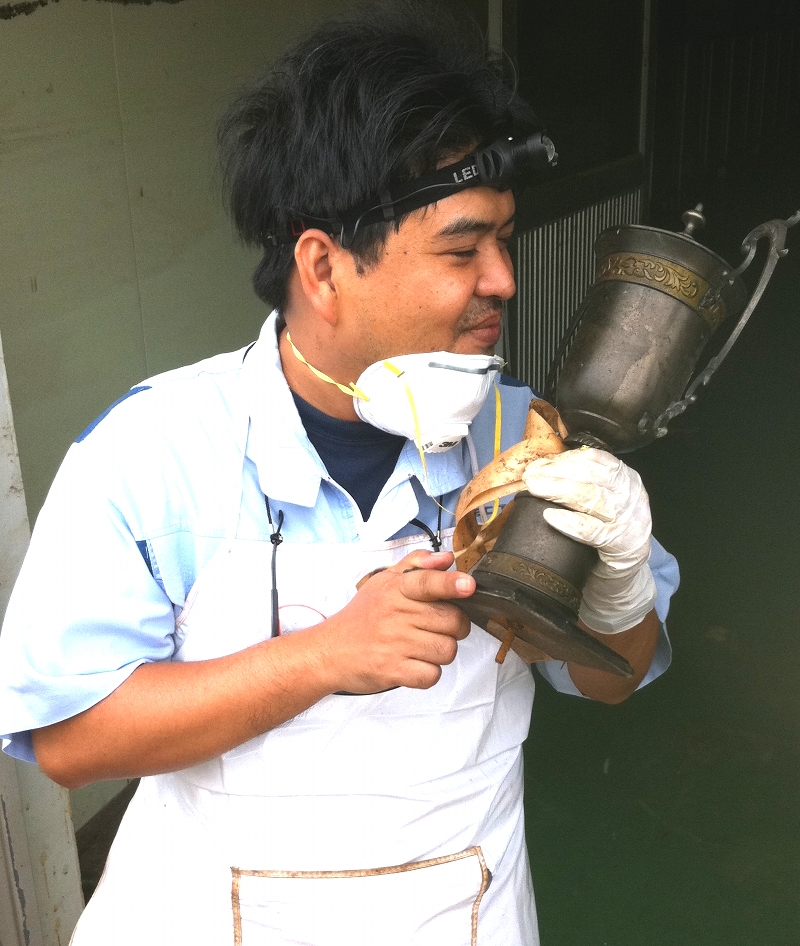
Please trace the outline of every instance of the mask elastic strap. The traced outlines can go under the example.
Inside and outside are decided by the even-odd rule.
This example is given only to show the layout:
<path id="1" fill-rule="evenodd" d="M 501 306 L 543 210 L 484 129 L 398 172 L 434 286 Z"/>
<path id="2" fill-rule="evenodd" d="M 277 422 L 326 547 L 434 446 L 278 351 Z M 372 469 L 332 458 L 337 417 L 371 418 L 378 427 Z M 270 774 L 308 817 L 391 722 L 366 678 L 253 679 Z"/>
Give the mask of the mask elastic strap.
<path id="1" fill-rule="evenodd" d="M 427 465 L 424 452 L 421 443 L 421 428 L 413 394 L 407 382 L 403 377 L 405 372 L 386 359 L 382 363 L 385 368 L 397 378 L 402 381 L 411 410 L 415 435 L 414 440 L 418 450 L 422 466 L 426 486 L 430 491 L 430 485 L 428 475 Z"/>
<path id="2" fill-rule="evenodd" d="M 412 413 L 415 434 L 414 441 L 418 451 L 423 471 L 424 484 L 429 495 L 433 498 L 431 486 L 424 452 L 421 443 L 421 428 L 412 391 L 406 380 L 402 377 L 405 372 L 385 359 L 382 364 L 403 383 Z M 434 498 L 441 515 L 442 511 L 454 516 L 453 512 L 442 506 L 440 501 Z"/>
<path id="3" fill-rule="evenodd" d="M 422 467 L 425 486 L 430 496 L 432 494 L 427 465 L 421 441 L 421 428 L 414 398 L 410 387 L 403 376 L 406 372 L 385 359 L 382 363 L 387 370 L 402 381 L 411 410 L 414 427 L 414 441 L 418 451 Z M 371 400 L 352 381 L 348 387 L 336 381 L 309 363 L 293 343 L 290 334 L 287 330 L 286 338 L 296 358 L 310 369 L 314 375 L 324 382 L 332 384 L 346 395 L 366 401 Z M 499 455 L 501 446 L 502 424 L 502 402 L 498 385 L 494 382 L 495 398 L 495 424 L 493 454 L 495 460 Z M 500 507 L 499 500 L 495 500 L 487 523 L 492 521 L 498 514 Z M 440 510 L 452 515 L 451 511 L 442 506 L 440 502 L 433 499 Z"/>
<path id="4" fill-rule="evenodd" d="M 497 459 L 501 451 L 502 427 L 502 401 L 498 385 L 495 381 L 494 385 L 495 399 L 495 423 L 494 440 L 493 459 Z M 487 521 L 487 524 L 496 518 L 500 509 L 500 503 L 498 498 L 493 503 L 492 511 Z"/>
<path id="5" fill-rule="evenodd" d="M 424 476 L 426 488 L 431 496 L 431 491 L 425 455 L 421 445 L 421 429 L 414 399 L 413 394 L 407 382 L 403 377 L 404 371 L 385 359 L 382 364 L 403 383 L 410 406 L 414 423 L 415 441 L 420 458 Z M 493 453 L 493 459 L 497 458 L 501 452 L 502 432 L 502 401 L 498 385 L 494 381 L 495 405 L 495 423 Z M 491 513 L 486 521 L 487 525 L 498 515 L 500 508 L 499 499 L 494 501 Z M 440 502 L 434 499 L 440 510 L 452 515 L 451 511 L 442 506 Z"/>
<path id="6" fill-rule="evenodd" d="M 308 367 L 313 374 L 322 381 L 335 385 L 343 394 L 366 401 L 370 401 L 369 397 L 356 387 L 355 383 L 351 382 L 349 387 L 338 382 L 310 364 L 296 347 L 293 342 L 289 333 L 287 330 L 286 338 L 294 354 L 299 361 Z"/>

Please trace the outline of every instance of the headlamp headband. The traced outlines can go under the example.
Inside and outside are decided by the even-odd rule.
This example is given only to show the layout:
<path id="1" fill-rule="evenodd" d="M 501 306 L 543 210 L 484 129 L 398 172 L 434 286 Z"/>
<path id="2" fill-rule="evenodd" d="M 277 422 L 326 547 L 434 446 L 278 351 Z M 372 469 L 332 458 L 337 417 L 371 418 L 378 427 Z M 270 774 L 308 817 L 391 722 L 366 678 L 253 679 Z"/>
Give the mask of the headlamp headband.
<path id="1" fill-rule="evenodd" d="M 551 140 L 540 130 L 519 140 L 506 136 L 452 164 L 422 176 L 408 183 L 391 187 L 361 206 L 332 219 L 299 213 L 291 220 L 288 230 L 281 234 L 264 234 L 263 243 L 274 246 L 294 243 L 306 229 L 320 229 L 338 239 L 343 248 L 348 249 L 361 227 L 380 222 L 386 222 L 471 187 L 486 185 L 506 190 L 525 172 L 556 165 L 558 156 Z"/>

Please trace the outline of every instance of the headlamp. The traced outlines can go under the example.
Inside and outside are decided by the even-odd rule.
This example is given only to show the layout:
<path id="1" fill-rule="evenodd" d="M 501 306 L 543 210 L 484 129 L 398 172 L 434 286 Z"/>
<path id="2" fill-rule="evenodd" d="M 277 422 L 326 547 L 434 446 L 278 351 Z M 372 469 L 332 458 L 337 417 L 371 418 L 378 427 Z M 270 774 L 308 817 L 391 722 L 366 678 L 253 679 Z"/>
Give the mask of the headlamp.
<path id="1" fill-rule="evenodd" d="M 484 185 L 506 190 L 531 171 L 556 165 L 558 156 L 552 141 L 540 130 L 520 139 L 508 135 L 450 165 L 424 175 L 410 182 L 390 187 L 361 206 L 334 218 L 319 217 L 303 213 L 296 214 L 290 222 L 288 230 L 281 234 L 271 233 L 263 236 L 264 243 L 273 246 L 294 243 L 306 229 L 320 229 L 338 239 L 341 246 L 348 250 L 361 227 L 380 222 L 386 222 L 469 188 Z"/>

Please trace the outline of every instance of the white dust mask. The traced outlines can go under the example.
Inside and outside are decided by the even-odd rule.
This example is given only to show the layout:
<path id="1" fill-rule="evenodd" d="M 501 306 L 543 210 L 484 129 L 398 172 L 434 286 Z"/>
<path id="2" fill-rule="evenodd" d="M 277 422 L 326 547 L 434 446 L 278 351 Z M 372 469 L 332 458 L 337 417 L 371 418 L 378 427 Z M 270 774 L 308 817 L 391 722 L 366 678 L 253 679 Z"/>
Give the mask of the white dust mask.
<path id="1" fill-rule="evenodd" d="M 482 407 L 498 372 L 504 363 L 501 357 L 486 355 L 466 355 L 440 352 L 403 355 L 377 362 L 363 372 L 354 387 L 358 394 L 354 399 L 355 412 L 365 422 L 382 430 L 409 438 L 425 453 L 438 453 L 450 449 L 467 435 L 469 426 Z"/>
<path id="2" fill-rule="evenodd" d="M 332 384 L 353 398 L 355 411 L 361 420 L 379 429 L 414 440 L 421 453 L 443 452 L 454 446 L 467 435 L 469 426 L 482 407 L 498 372 L 505 362 L 499 356 L 454 354 L 446 351 L 403 355 L 380 361 L 369 366 L 355 382 L 346 387 L 310 365 L 296 347 L 287 332 L 287 339 L 296 357 L 320 379 Z"/>

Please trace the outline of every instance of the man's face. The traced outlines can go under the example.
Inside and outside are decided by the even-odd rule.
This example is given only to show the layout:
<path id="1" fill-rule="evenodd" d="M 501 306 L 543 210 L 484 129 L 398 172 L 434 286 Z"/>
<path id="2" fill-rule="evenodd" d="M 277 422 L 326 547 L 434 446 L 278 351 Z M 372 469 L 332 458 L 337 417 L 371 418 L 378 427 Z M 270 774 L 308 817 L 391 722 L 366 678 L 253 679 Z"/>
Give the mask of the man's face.
<path id="1" fill-rule="evenodd" d="M 413 213 L 388 238 L 383 255 L 375 267 L 359 275 L 354 264 L 339 287 L 343 321 L 355 369 L 362 369 L 379 360 L 396 355 L 442 350 L 465 354 L 491 354 L 500 336 L 501 303 L 511 297 L 516 289 L 507 245 L 513 230 L 514 198 L 510 191 L 500 192 L 484 186 L 461 192 Z"/>

